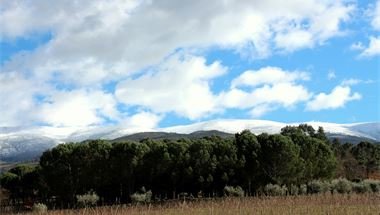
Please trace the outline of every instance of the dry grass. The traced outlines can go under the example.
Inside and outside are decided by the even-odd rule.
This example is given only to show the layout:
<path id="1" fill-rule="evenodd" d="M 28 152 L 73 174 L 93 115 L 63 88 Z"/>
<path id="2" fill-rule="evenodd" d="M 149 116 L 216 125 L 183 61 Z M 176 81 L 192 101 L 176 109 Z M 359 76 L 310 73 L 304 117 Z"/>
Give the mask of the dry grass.
<path id="1" fill-rule="evenodd" d="M 50 211 L 46 214 L 56 215 L 67 214 L 114 215 L 129 214 L 136 215 L 167 214 L 174 215 L 181 214 L 185 215 L 208 214 L 228 214 L 232 215 L 239 214 L 281 214 L 285 215 L 302 214 L 366 214 L 380 214 L 380 196 L 375 194 L 361 195 L 354 194 L 346 195 L 333 195 L 327 194 L 325 195 L 299 196 L 277 197 L 253 198 L 237 198 L 229 199 L 203 200 L 192 202 L 179 202 L 165 203 L 160 205 L 118 206 L 91 208 L 76 210 L 62 210 Z"/>

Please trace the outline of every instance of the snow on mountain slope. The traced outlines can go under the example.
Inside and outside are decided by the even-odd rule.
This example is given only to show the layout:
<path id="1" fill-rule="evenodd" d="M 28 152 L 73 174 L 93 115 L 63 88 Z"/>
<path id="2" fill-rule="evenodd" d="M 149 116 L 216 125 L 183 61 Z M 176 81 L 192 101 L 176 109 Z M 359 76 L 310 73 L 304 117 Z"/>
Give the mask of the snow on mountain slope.
<path id="1" fill-rule="evenodd" d="M 140 132 L 156 131 L 182 133 L 188 134 L 196 131 L 207 130 L 217 130 L 229 133 L 235 133 L 247 129 L 251 130 L 253 133 L 258 134 L 265 132 L 270 133 L 279 133 L 281 129 L 287 125 L 297 126 L 302 123 L 285 123 L 263 120 L 221 119 L 195 123 L 193 124 L 168 127 L 164 128 L 159 128 L 152 130 L 140 130 L 137 128 L 125 128 L 121 126 L 85 127 L 49 127 L 45 126 L 24 128 L 22 127 L 0 127 L 0 161 L 6 158 L 19 157 L 30 157 L 34 154 L 39 154 L 47 149 L 51 148 L 60 143 L 65 142 L 76 142 L 88 139 L 113 139 L 127 135 Z M 380 141 L 380 122 L 365 123 L 343 124 L 316 122 L 305 122 L 316 129 L 321 125 L 327 133 L 367 138 L 371 139 L 375 141 Z"/>
<path id="2" fill-rule="evenodd" d="M 188 125 L 174 126 L 160 129 L 160 131 L 170 132 L 183 133 L 191 133 L 196 131 L 205 130 L 217 130 L 229 133 L 234 133 L 239 132 L 243 130 L 248 129 L 257 134 L 265 132 L 270 133 L 276 133 L 280 132 L 281 128 L 286 126 L 286 124 L 278 122 L 261 120 L 239 120 L 227 119 L 225 120 L 215 120 L 196 123 Z"/>
<path id="3" fill-rule="evenodd" d="M 58 140 L 47 137 L 36 135 L 22 135 L 24 134 L 16 135 L 12 134 L 12 135 L 3 136 L 5 135 L 0 136 L 0 160 L 8 160 L 12 161 L 21 160 L 28 160 L 36 158 L 36 154 L 40 154 L 47 149 L 51 148 L 55 146 L 61 142 Z"/>
<path id="4" fill-rule="evenodd" d="M 248 129 L 254 133 L 259 134 L 265 132 L 272 134 L 275 133 L 279 133 L 281 129 L 287 125 L 295 126 L 306 123 L 312 126 L 317 130 L 319 126 L 324 128 L 325 132 L 330 133 L 347 135 L 352 136 L 363 137 L 379 141 L 380 139 L 380 123 L 376 122 L 372 123 L 341 124 L 321 122 L 315 122 L 285 123 L 276 122 L 272 121 L 258 120 L 230 120 L 215 120 L 203 122 L 187 125 L 170 127 L 162 129 L 162 131 L 170 132 L 185 133 L 189 133 L 200 130 L 218 130 L 230 133 L 234 133 L 239 132 L 245 129 Z"/>
<path id="5" fill-rule="evenodd" d="M 363 133 L 367 135 L 372 139 L 380 140 L 380 123 L 375 123 L 366 123 L 352 124 L 350 127 L 351 130 L 359 133 Z"/>
<path id="6" fill-rule="evenodd" d="M 366 123 L 344 124 L 328 123 L 322 122 L 317 122 L 311 121 L 313 122 L 307 122 L 305 123 L 312 126 L 316 129 L 319 127 L 323 127 L 325 131 L 325 132 L 335 134 L 349 135 L 350 136 L 363 137 L 379 141 L 380 139 L 380 123 Z M 298 123 L 296 123 L 292 125 L 296 125 Z"/>

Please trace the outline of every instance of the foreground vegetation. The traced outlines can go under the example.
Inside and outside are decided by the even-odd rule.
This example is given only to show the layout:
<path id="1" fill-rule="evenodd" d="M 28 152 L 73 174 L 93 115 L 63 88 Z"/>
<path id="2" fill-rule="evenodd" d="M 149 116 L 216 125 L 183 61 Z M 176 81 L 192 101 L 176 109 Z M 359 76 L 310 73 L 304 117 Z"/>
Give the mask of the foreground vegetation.
<path id="1" fill-rule="evenodd" d="M 54 215 L 73 214 L 94 215 L 103 214 L 107 215 L 130 214 L 143 214 L 147 215 L 162 214 L 174 215 L 179 214 L 187 215 L 202 214 L 228 214 L 232 215 L 239 214 L 280 214 L 284 215 L 303 214 L 335 214 L 340 215 L 361 214 L 365 215 L 378 214 L 380 210 L 380 196 L 372 194 L 367 195 L 345 194 L 323 194 L 321 195 L 297 196 L 267 197 L 226 198 L 220 199 L 215 199 L 196 201 L 184 201 L 166 202 L 161 204 L 135 205 L 122 205 L 92 208 L 87 208 L 76 210 L 58 210 L 50 211 L 46 214 Z"/>
<path id="2" fill-rule="evenodd" d="M 380 162 L 380 145 L 364 142 L 357 145 L 342 144 L 335 140 L 330 143 L 321 127 L 316 131 L 310 126 L 302 124 L 297 127 L 284 127 L 280 134 L 270 135 L 265 133 L 257 136 L 247 130 L 236 134 L 234 138 L 226 139 L 214 136 L 197 139 L 155 140 L 146 139 L 139 142 L 119 142 L 113 143 L 102 140 L 94 140 L 81 143 L 62 144 L 43 153 L 38 166 L 19 166 L 2 175 L 0 180 L 1 186 L 10 192 L 9 203 L 15 205 L 42 203 L 51 208 L 75 208 L 93 205 L 116 204 L 126 204 L 132 202 L 159 202 L 175 199 L 203 197 L 242 196 L 291 195 L 321 193 L 370 193 L 377 196 L 380 189 L 380 182 L 364 180 L 378 170 Z M 349 179 L 332 180 L 341 177 Z"/>

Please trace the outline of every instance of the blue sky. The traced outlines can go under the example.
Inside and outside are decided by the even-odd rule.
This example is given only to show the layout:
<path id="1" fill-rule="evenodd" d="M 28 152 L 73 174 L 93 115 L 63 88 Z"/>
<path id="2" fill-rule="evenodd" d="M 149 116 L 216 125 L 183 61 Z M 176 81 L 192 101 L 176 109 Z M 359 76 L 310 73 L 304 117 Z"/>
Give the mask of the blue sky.
<path id="1" fill-rule="evenodd" d="M 203 1 L 149 1 L 139 0 L 106 2 L 100 1 L 59 1 L 53 6 L 44 0 L 28 1 L 4 1 L 0 6 L 0 96 L 2 101 L 0 105 L 0 126 L 37 126 L 42 125 L 58 127 L 119 125 L 148 129 L 223 118 L 258 119 L 286 122 L 318 121 L 344 123 L 380 121 L 380 1 L 307 1 L 291 0 L 286 2 L 271 0 L 265 2 L 255 1 L 227 1 L 223 3 L 212 1 L 207 5 L 203 5 Z"/>

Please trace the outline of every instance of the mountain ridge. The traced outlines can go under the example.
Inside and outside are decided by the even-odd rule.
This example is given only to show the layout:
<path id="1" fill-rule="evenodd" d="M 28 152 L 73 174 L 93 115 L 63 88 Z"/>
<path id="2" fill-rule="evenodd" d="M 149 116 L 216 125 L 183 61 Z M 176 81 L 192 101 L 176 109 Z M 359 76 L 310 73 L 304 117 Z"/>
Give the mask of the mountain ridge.
<path id="1" fill-rule="evenodd" d="M 168 138 L 168 139 L 179 138 L 194 138 L 198 131 L 198 138 L 202 132 L 208 131 L 221 132 L 220 134 L 227 136 L 241 131 L 247 129 L 256 134 L 265 133 L 279 133 L 282 128 L 288 125 L 293 126 L 297 126 L 300 124 L 308 124 L 312 126 L 316 129 L 321 125 L 329 137 L 336 137 L 343 140 L 349 140 L 353 142 L 357 142 L 361 140 L 376 142 L 380 142 L 380 122 L 355 123 L 347 124 L 343 124 L 320 122 L 285 123 L 265 120 L 229 119 L 222 119 L 220 120 L 213 120 L 195 123 L 187 125 L 181 125 L 162 128 L 151 129 L 125 128 L 121 126 L 89 127 L 50 127 L 46 126 L 34 127 L 0 127 L 0 160 L 23 160 L 23 158 L 32 158 L 37 156 L 46 150 L 55 146 L 60 143 L 69 142 L 79 142 L 90 139 L 105 139 L 112 140 L 125 138 L 137 141 L 144 138 L 156 135 L 163 139 Z M 149 132 L 152 134 L 143 136 Z M 127 138 L 128 134 L 133 136 Z M 162 132 L 158 136 L 157 132 Z"/>

